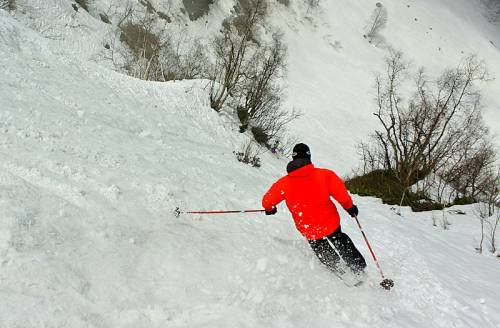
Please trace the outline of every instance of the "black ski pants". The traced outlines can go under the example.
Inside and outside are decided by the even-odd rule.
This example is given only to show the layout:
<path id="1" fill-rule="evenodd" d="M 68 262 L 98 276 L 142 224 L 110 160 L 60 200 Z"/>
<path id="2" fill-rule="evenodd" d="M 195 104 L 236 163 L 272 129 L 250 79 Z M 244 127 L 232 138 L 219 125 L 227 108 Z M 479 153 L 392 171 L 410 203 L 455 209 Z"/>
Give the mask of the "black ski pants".
<path id="1" fill-rule="evenodd" d="M 321 262 L 326 265 L 330 269 L 338 273 L 343 273 L 339 266 L 341 258 L 352 271 L 357 274 L 362 272 L 366 266 L 366 262 L 362 255 L 355 246 L 349 236 L 341 231 L 341 226 L 330 235 L 317 240 L 308 240 L 311 247 Z"/>

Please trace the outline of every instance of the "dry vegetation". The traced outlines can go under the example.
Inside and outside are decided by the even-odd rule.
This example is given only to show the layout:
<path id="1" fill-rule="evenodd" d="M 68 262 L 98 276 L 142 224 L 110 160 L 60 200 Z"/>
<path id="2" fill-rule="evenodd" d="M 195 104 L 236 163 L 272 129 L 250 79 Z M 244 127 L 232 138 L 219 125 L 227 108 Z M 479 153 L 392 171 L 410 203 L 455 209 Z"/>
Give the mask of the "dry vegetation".
<path id="1" fill-rule="evenodd" d="M 240 132 L 250 131 L 258 143 L 268 148 L 278 140 L 284 139 L 285 133 L 285 126 L 292 120 L 298 117 L 298 112 L 286 112 L 281 109 L 282 90 L 278 82 L 286 70 L 285 60 L 286 56 L 286 48 L 283 43 L 281 34 L 275 33 L 270 41 L 262 40 L 258 32 L 260 28 L 264 28 L 267 11 L 267 3 L 263 0 L 239 1 L 235 9 L 235 15 L 224 22 L 221 34 L 215 38 L 213 45 L 216 61 L 211 74 L 210 95 L 211 107 L 218 112 L 222 110 L 227 101 L 231 100 L 241 122 Z"/>
<path id="2" fill-rule="evenodd" d="M 478 85 L 486 79 L 487 74 L 484 64 L 474 56 L 465 57 L 461 64 L 455 68 L 446 70 L 435 80 L 430 79 L 422 68 L 413 74 L 415 85 L 414 94 L 405 102 L 400 90 L 407 82 L 405 77 L 412 76 L 408 65 L 401 52 L 391 50 L 386 60 L 385 74 L 376 78 L 377 95 L 375 116 L 380 124 L 380 129 L 373 134 L 370 142 L 360 144 L 360 151 L 363 162 L 363 174 L 381 169 L 394 176 L 402 190 L 400 204 L 406 204 L 403 198 L 413 196 L 409 191 L 410 186 L 418 186 L 417 194 L 422 198 L 426 198 L 428 189 L 438 190 L 438 201 L 442 205 L 465 200 L 469 202 L 485 201 L 498 188 L 496 157 L 489 133 L 481 118 L 480 93 Z"/>

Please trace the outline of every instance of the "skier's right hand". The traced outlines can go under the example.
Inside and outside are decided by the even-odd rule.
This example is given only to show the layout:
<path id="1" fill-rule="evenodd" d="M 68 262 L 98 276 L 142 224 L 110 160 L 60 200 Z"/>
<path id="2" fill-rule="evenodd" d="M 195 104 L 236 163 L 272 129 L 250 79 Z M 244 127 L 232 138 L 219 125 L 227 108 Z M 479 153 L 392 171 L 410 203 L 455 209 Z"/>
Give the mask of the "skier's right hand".
<path id="1" fill-rule="evenodd" d="M 267 210 L 266 208 L 265 213 L 267 215 L 273 215 L 277 213 L 277 209 L 278 208 L 274 207 L 270 210 Z"/>
<path id="2" fill-rule="evenodd" d="M 349 213 L 349 215 L 352 217 L 357 217 L 357 216 L 359 213 L 359 211 L 356 205 L 352 204 L 354 205 L 350 208 L 345 210 Z"/>

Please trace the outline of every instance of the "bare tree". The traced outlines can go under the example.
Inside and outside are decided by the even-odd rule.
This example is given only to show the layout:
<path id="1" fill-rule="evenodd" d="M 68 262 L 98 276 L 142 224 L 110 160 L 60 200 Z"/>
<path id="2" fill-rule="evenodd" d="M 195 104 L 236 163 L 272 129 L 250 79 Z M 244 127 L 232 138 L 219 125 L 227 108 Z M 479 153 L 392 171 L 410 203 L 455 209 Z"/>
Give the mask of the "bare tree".
<path id="1" fill-rule="evenodd" d="M 223 28 L 221 35 L 214 40 L 213 44 L 216 60 L 211 77 L 212 82 L 210 86 L 210 100 L 211 106 L 215 111 L 219 112 L 229 96 L 233 94 L 238 87 L 245 72 L 244 66 L 251 64 L 248 62 L 250 42 L 255 41 L 255 30 L 258 25 L 262 23 L 266 12 L 266 4 L 264 0 L 250 0 L 244 4 L 240 3 L 236 8 L 238 14 L 225 22 Z"/>
<path id="2" fill-rule="evenodd" d="M 471 201 L 477 201 L 482 188 L 489 179 L 491 167 L 495 162 L 497 158 L 492 145 L 488 140 L 483 140 L 488 137 L 487 131 L 483 131 L 481 139 L 470 138 L 462 143 L 462 151 L 455 153 L 452 159 L 437 175 L 456 191 L 456 198 L 467 198 Z"/>
<path id="3" fill-rule="evenodd" d="M 489 167 L 488 173 L 486 173 L 480 186 L 480 190 L 479 194 L 480 200 L 476 205 L 475 214 L 479 218 L 481 225 L 481 238 L 478 251 L 482 253 L 482 246 L 485 235 L 485 226 L 489 226 L 490 246 L 490 250 L 492 253 L 496 252 L 496 233 L 500 219 L 500 167 L 493 165 Z"/>
<path id="4" fill-rule="evenodd" d="M 479 188 L 478 196 L 479 200 L 485 205 L 485 209 L 487 217 L 492 217 L 498 211 L 498 207 L 500 207 L 500 167 L 493 164 L 486 169 L 484 174 L 481 176 L 481 180 L 478 184 L 478 190 Z"/>
<path id="5" fill-rule="evenodd" d="M 359 156 L 360 155 L 363 168 L 362 169 L 362 174 L 366 174 L 373 171 L 378 169 L 385 168 L 387 160 L 384 153 L 379 150 L 384 148 L 383 144 L 378 143 L 378 139 L 374 138 L 374 143 L 364 142 L 360 142 L 357 147 Z"/>
<path id="6" fill-rule="evenodd" d="M 479 105 L 480 93 L 475 87 L 476 82 L 484 80 L 486 72 L 483 64 L 474 56 L 467 57 L 457 68 L 446 70 L 435 82 L 426 77 L 424 70 L 420 69 L 416 76 L 416 92 L 408 102 L 404 104 L 399 90 L 409 66 L 403 59 L 402 53 L 391 50 L 386 60 L 386 68 L 385 77 L 378 76 L 376 80 L 377 96 L 377 110 L 374 114 L 378 119 L 382 129 L 375 132 L 374 137 L 379 157 L 384 159 L 384 168 L 394 171 L 403 186 L 411 186 L 447 163 L 448 159 L 462 150 L 462 145 L 470 139 L 481 140 L 476 134 L 484 132 Z"/>
<path id="7" fill-rule="evenodd" d="M 107 50 L 104 55 L 104 59 L 110 60 L 117 70 L 121 70 L 130 75 L 144 80 L 165 81 L 181 79 L 191 79 L 208 77 L 208 61 L 204 47 L 199 38 L 190 38 L 186 31 L 173 35 L 167 28 L 171 21 L 170 16 L 171 0 L 167 1 L 168 7 L 167 14 L 156 10 L 149 1 L 143 0 L 139 2 L 143 9 L 137 9 L 132 1 L 128 0 L 122 5 L 113 1 L 103 16 L 112 18 L 115 30 L 109 36 L 104 46 Z"/>
<path id="8" fill-rule="evenodd" d="M 252 129 L 255 139 L 262 144 L 269 148 L 271 140 L 277 140 L 281 142 L 287 139 L 286 136 L 286 125 L 303 115 L 298 109 L 292 109 L 291 111 L 279 110 L 267 108 L 268 113 L 263 113 L 255 123 L 255 125 Z"/>
<path id="9" fill-rule="evenodd" d="M 491 229 L 491 252 L 494 253 L 497 251 L 496 244 L 496 238 L 495 238 L 498 225 L 500 221 L 500 210 L 497 209 L 497 213 L 495 221 Z"/>
<path id="10" fill-rule="evenodd" d="M 130 17 L 134 15 L 135 11 L 134 4 L 131 0 L 122 1 L 118 0 L 112 0 L 107 8 L 104 13 L 104 16 L 108 18 L 108 20 L 112 19 L 114 24 L 118 29 L 121 28 L 123 23 L 128 21 Z"/>
<path id="11" fill-rule="evenodd" d="M 480 206 L 482 206 L 479 202 L 476 206 L 476 217 L 479 219 L 480 225 L 481 230 L 480 239 L 478 247 L 476 247 L 476 249 L 481 255 L 483 250 L 484 234 L 485 236 L 484 229 L 485 221 L 487 217 L 484 212 L 484 209 Z"/>
<path id="12" fill-rule="evenodd" d="M 187 33 L 181 33 L 177 40 L 170 39 L 169 45 L 161 49 L 159 61 L 159 66 L 156 72 L 155 71 L 156 80 L 163 81 L 189 79 L 194 79 L 208 77 L 209 73 L 207 68 L 208 64 L 208 59 L 205 54 L 204 47 L 200 39 L 194 39 L 187 37 Z"/>
<path id="13" fill-rule="evenodd" d="M 249 67 L 243 78 L 241 90 L 243 100 L 241 105 L 238 109 L 238 114 L 242 124 L 240 128 L 240 132 L 244 132 L 251 123 L 262 123 L 264 116 L 280 110 L 282 90 L 277 81 L 282 75 L 285 69 L 285 59 L 286 49 L 281 40 L 281 35 L 275 34 L 271 45 L 264 45 L 257 51 L 251 61 L 253 65 Z"/>
<path id="14" fill-rule="evenodd" d="M 136 19 L 133 15 L 134 11 L 127 8 L 119 22 L 118 26 L 120 33 L 120 39 L 130 50 L 130 56 L 125 55 L 126 61 L 125 68 L 130 75 L 145 80 L 160 80 L 161 74 L 164 64 L 161 60 L 164 53 L 173 46 L 171 39 L 166 27 L 167 21 L 160 27 L 156 26 L 158 22 L 156 12 L 147 5 L 145 5 L 145 11 L 143 17 Z"/>
<path id="15" fill-rule="evenodd" d="M 442 230 L 448 230 L 450 225 L 451 225 L 447 218 L 446 213 L 443 208 L 443 210 L 436 210 L 432 211 L 432 214 L 433 226 L 438 226 L 438 223 L 440 220 L 441 224 L 440 226 L 444 229 Z"/>
<path id="16" fill-rule="evenodd" d="M 380 2 L 376 2 L 376 7 L 373 12 L 369 22 L 366 28 L 366 33 L 362 36 L 365 38 L 371 43 L 380 39 L 380 31 L 387 25 L 388 16 L 387 9 Z"/>

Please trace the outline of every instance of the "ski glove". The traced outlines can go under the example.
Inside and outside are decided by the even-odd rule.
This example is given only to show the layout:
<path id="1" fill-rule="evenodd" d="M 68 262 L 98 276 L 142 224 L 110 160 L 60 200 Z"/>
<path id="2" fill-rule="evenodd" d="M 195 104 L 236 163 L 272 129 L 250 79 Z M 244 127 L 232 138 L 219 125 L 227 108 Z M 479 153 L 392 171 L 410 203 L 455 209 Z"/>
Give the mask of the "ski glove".
<path id="1" fill-rule="evenodd" d="M 345 210 L 349 213 L 349 214 L 351 217 L 355 217 L 357 216 L 359 212 L 357 207 L 358 206 L 354 205 L 350 208 Z"/>
<path id="2" fill-rule="evenodd" d="M 275 207 L 273 207 L 269 212 L 266 208 L 265 213 L 267 215 L 273 215 L 277 213 L 277 208 Z"/>

